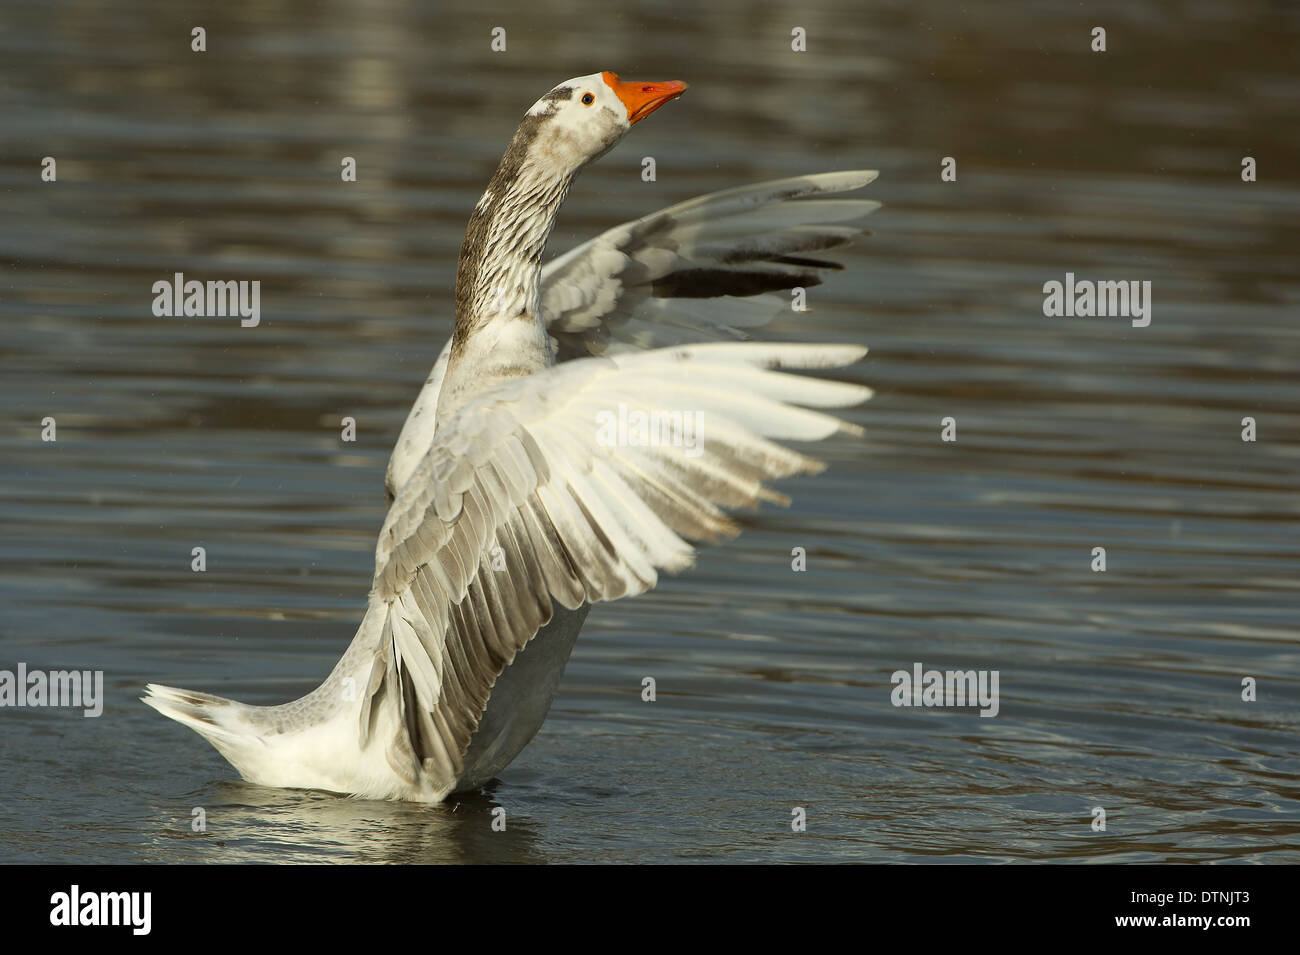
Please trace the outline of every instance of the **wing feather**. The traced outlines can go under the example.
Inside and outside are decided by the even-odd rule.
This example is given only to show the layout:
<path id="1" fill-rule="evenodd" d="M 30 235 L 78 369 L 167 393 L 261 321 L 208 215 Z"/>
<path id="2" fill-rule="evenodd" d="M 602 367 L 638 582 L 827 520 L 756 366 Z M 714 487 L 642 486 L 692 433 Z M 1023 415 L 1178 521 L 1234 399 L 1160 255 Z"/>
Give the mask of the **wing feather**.
<path id="1" fill-rule="evenodd" d="M 385 704 L 397 710 L 386 759 L 408 778 L 423 775 L 428 785 L 446 788 L 454 783 L 497 678 L 552 616 L 553 601 L 567 608 L 644 592 L 656 585 L 660 571 L 678 571 L 692 562 L 692 541 L 717 539 L 738 530 L 722 509 L 784 499 L 763 486 L 767 480 L 819 469 L 819 463 L 770 439 L 817 440 L 854 427 L 814 408 L 850 406 L 871 396 L 866 387 L 781 373 L 777 368 L 836 367 L 858 360 L 866 350 L 853 346 L 803 346 L 714 343 L 570 362 L 491 389 L 445 423 L 393 503 L 377 546 L 372 598 L 387 603 L 386 617 L 361 719 L 363 739 L 376 731 L 375 709 Z M 610 442 L 598 424 L 613 408 L 646 415 L 662 413 L 670 425 L 641 442 Z M 682 422 L 686 413 L 699 415 L 706 424 L 692 443 Z"/>
<path id="2" fill-rule="evenodd" d="M 610 229 L 543 266 L 540 282 L 540 313 L 555 341 L 558 361 L 622 351 L 746 338 L 746 332 L 790 311 L 790 297 L 776 293 L 798 286 L 820 285 L 822 273 L 842 267 L 823 254 L 841 248 L 865 232 L 857 222 L 880 206 L 869 199 L 821 198 L 859 189 L 877 178 L 874 170 L 832 172 L 764 182 L 701 196 Z M 392 501 L 434 440 L 438 396 L 449 359 L 449 342 L 438 358 L 405 423 L 389 464 L 386 485 Z"/>

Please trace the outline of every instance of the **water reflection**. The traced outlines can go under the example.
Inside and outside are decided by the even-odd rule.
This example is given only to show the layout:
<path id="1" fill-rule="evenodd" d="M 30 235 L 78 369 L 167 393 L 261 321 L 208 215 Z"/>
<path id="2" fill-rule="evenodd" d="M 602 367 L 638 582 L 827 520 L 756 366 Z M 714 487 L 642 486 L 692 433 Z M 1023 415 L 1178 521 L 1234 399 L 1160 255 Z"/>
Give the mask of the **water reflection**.
<path id="1" fill-rule="evenodd" d="M 204 807 L 206 832 L 194 833 L 191 818 L 174 815 L 170 805 L 153 807 L 153 836 L 142 861 L 199 863 L 318 862 L 385 864 L 541 863 L 548 860 L 536 837 L 535 823 L 500 814 L 506 810 L 488 794 L 466 794 L 440 806 L 418 806 L 389 802 L 346 799 L 320 792 L 268 789 L 239 782 L 222 782 L 189 796 L 196 806 Z M 493 830 L 493 821 L 504 817 L 504 829 Z"/>

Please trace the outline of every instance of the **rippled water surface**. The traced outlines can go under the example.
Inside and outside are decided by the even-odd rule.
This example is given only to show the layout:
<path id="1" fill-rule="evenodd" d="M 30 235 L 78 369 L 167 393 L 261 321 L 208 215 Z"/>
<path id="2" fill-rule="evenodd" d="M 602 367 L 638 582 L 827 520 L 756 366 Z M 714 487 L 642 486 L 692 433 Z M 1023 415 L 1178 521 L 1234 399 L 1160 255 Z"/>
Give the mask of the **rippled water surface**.
<path id="1" fill-rule="evenodd" d="M 0 861 L 1300 861 L 1300 594 L 1297 226 L 1300 207 L 1296 8 L 1268 2 L 958 3 L 674 4 L 454 7 L 424 3 L 230 3 L 195 12 L 155 0 L 108 4 L 54 0 L 0 11 L 0 667 L 102 668 L 107 699 L 101 719 L 57 709 L 0 709 Z M 205 742 L 136 701 L 150 679 L 268 704 L 311 690 L 346 646 L 362 611 L 384 507 L 383 467 L 406 412 L 450 327 L 450 288 L 463 225 L 523 109 L 559 79 L 602 69 L 693 84 L 578 181 L 550 247 L 558 252 L 608 226 L 713 189 L 810 171 L 880 168 L 866 195 L 886 204 L 810 305 L 768 329 L 773 338 L 869 343 L 869 359 L 845 373 L 878 395 L 847 415 L 867 432 L 820 446 L 827 473 L 784 483 L 794 506 L 743 516 L 746 533 L 650 594 L 593 610 L 545 729 L 487 793 L 432 809 L 249 786 Z M 153 317 L 151 284 L 176 272 L 262 281 L 262 323 Z M 916 664 L 1000 672 L 1000 714 L 891 706 L 890 673 Z M 1152 323 L 1043 317 L 1042 284 L 1066 275 L 1152 282 Z M 208 29 L 208 53 L 189 52 L 193 25 Z M 340 182 L 340 157 L 357 158 L 359 181 Z M 1108 27 L 1107 53 L 1088 50 L 1094 25 Z M 357 443 L 339 442 L 341 417 L 357 419 Z M 39 181 L 43 156 L 57 158 L 58 182 Z M 790 52 L 792 27 L 808 30 L 808 52 Z M 808 572 L 790 571 L 791 548 L 807 548 Z M 57 444 L 39 440 L 43 417 L 57 418 Z M 943 156 L 957 159 L 957 182 L 939 181 Z M 1258 182 L 1241 181 L 1242 156 L 1257 159 Z M 202 545 L 209 570 L 191 573 L 190 549 Z M 642 677 L 657 679 L 658 702 L 640 700 Z M 496 25 L 507 28 L 507 52 L 488 49 Z M 641 181 L 642 157 L 656 157 L 658 181 Z M 808 810 L 807 832 L 790 831 L 794 806 Z M 507 809 L 507 832 L 490 831 L 494 807 Z M 957 442 L 938 440 L 946 416 L 956 419 Z M 1091 571 L 1093 547 L 1106 548 L 1106 573 Z M 194 808 L 206 810 L 207 832 L 190 831 Z"/>

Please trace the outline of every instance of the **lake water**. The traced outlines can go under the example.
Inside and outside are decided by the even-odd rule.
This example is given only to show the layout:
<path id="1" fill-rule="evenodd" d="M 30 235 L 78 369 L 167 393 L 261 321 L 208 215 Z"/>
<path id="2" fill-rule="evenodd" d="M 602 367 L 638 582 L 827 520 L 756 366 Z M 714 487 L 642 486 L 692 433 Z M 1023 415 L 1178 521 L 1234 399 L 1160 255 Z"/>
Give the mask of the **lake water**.
<path id="1" fill-rule="evenodd" d="M 621 5 L 576 0 L 557 12 L 534 5 L 229 3 L 198 18 L 159 0 L 120 5 L 55 0 L 0 12 L 0 668 L 103 669 L 106 703 L 98 720 L 63 709 L 0 709 L 0 862 L 1300 861 L 1300 409 L 1297 405 L 1300 183 L 1296 7 L 1273 3 L 884 3 Z M 388 452 L 451 323 L 450 288 L 463 226 L 523 108 L 561 79 L 602 69 L 693 84 L 578 181 L 550 246 L 557 253 L 616 223 L 710 190 L 806 172 L 867 167 L 882 173 L 861 195 L 885 203 L 838 273 L 768 332 L 773 338 L 869 343 L 872 354 L 844 374 L 878 394 L 846 415 L 867 433 L 817 446 L 828 472 L 782 483 L 794 506 L 742 516 L 746 533 L 648 595 L 593 610 L 545 728 L 488 792 L 430 808 L 248 786 L 203 740 L 136 701 L 148 680 L 275 704 L 314 688 L 352 637 L 370 580 Z M 151 284 L 176 272 L 262 281 L 262 321 L 154 318 Z M 892 706 L 890 674 L 914 665 L 999 671 L 1000 713 Z M 1151 281 L 1151 322 L 1043 316 L 1043 283 L 1077 278 Z M 340 157 L 357 157 L 358 182 L 340 182 Z M 190 52 L 191 27 L 207 28 L 207 53 Z M 341 417 L 357 419 L 357 442 L 339 441 Z M 808 572 L 790 571 L 791 548 L 807 548 Z M 40 182 L 43 156 L 57 158 L 57 183 Z M 207 549 L 207 573 L 190 572 L 192 547 Z M 57 443 L 39 440 L 43 417 L 57 418 Z M 492 27 L 507 28 L 507 52 L 490 51 Z M 1107 52 L 1089 50 L 1095 25 L 1107 27 Z M 641 157 L 657 159 L 657 182 L 641 181 Z M 793 27 L 807 30 L 807 53 L 790 51 Z M 942 157 L 956 158 L 957 181 L 940 181 Z M 792 832 L 791 808 L 807 809 L 807 832 Z M 1257 182 L 1241 181 L 1243 156 L 1257 160 Z M 643 677 L 657 679 L 657 702 L 641 701 Z M 955 418 L 957 441 L 940 441 L 942 418 Z M 507 832 L 490 830 L 493 808 L 507 810 Z"/>

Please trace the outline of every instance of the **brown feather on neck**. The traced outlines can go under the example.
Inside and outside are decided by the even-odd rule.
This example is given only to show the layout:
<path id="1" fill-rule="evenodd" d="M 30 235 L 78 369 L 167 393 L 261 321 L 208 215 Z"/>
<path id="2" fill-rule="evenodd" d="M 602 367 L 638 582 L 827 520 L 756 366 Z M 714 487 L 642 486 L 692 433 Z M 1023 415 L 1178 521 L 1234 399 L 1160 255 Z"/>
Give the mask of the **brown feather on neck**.
<path id="1" fill-rule="evenodd" d="M 553 181 L 537 161 L 530 162 L 530 154 L 551 113 L 527 115 L 514 134 L 483 195 L 470 217 L 458 260 L 455 294 L 455 323 L 452 348 L 453 356 L 463 350 L 465 341 L 482 324 L 500 315 L 499 302 L 517 299 L 521 290 L 515 280 L 510 287 L 484 286 L 485 272 L 494 267 L 500 272 L 510 258 L 519 258 L 526 267 L 524 278 L 536 284 L 540 274 L 540 261 L 550 227 L 573 178 L 567 170 L 555 169 Z M 536 318 L 523 308 L 516 308 L 519 318 Z"/>

